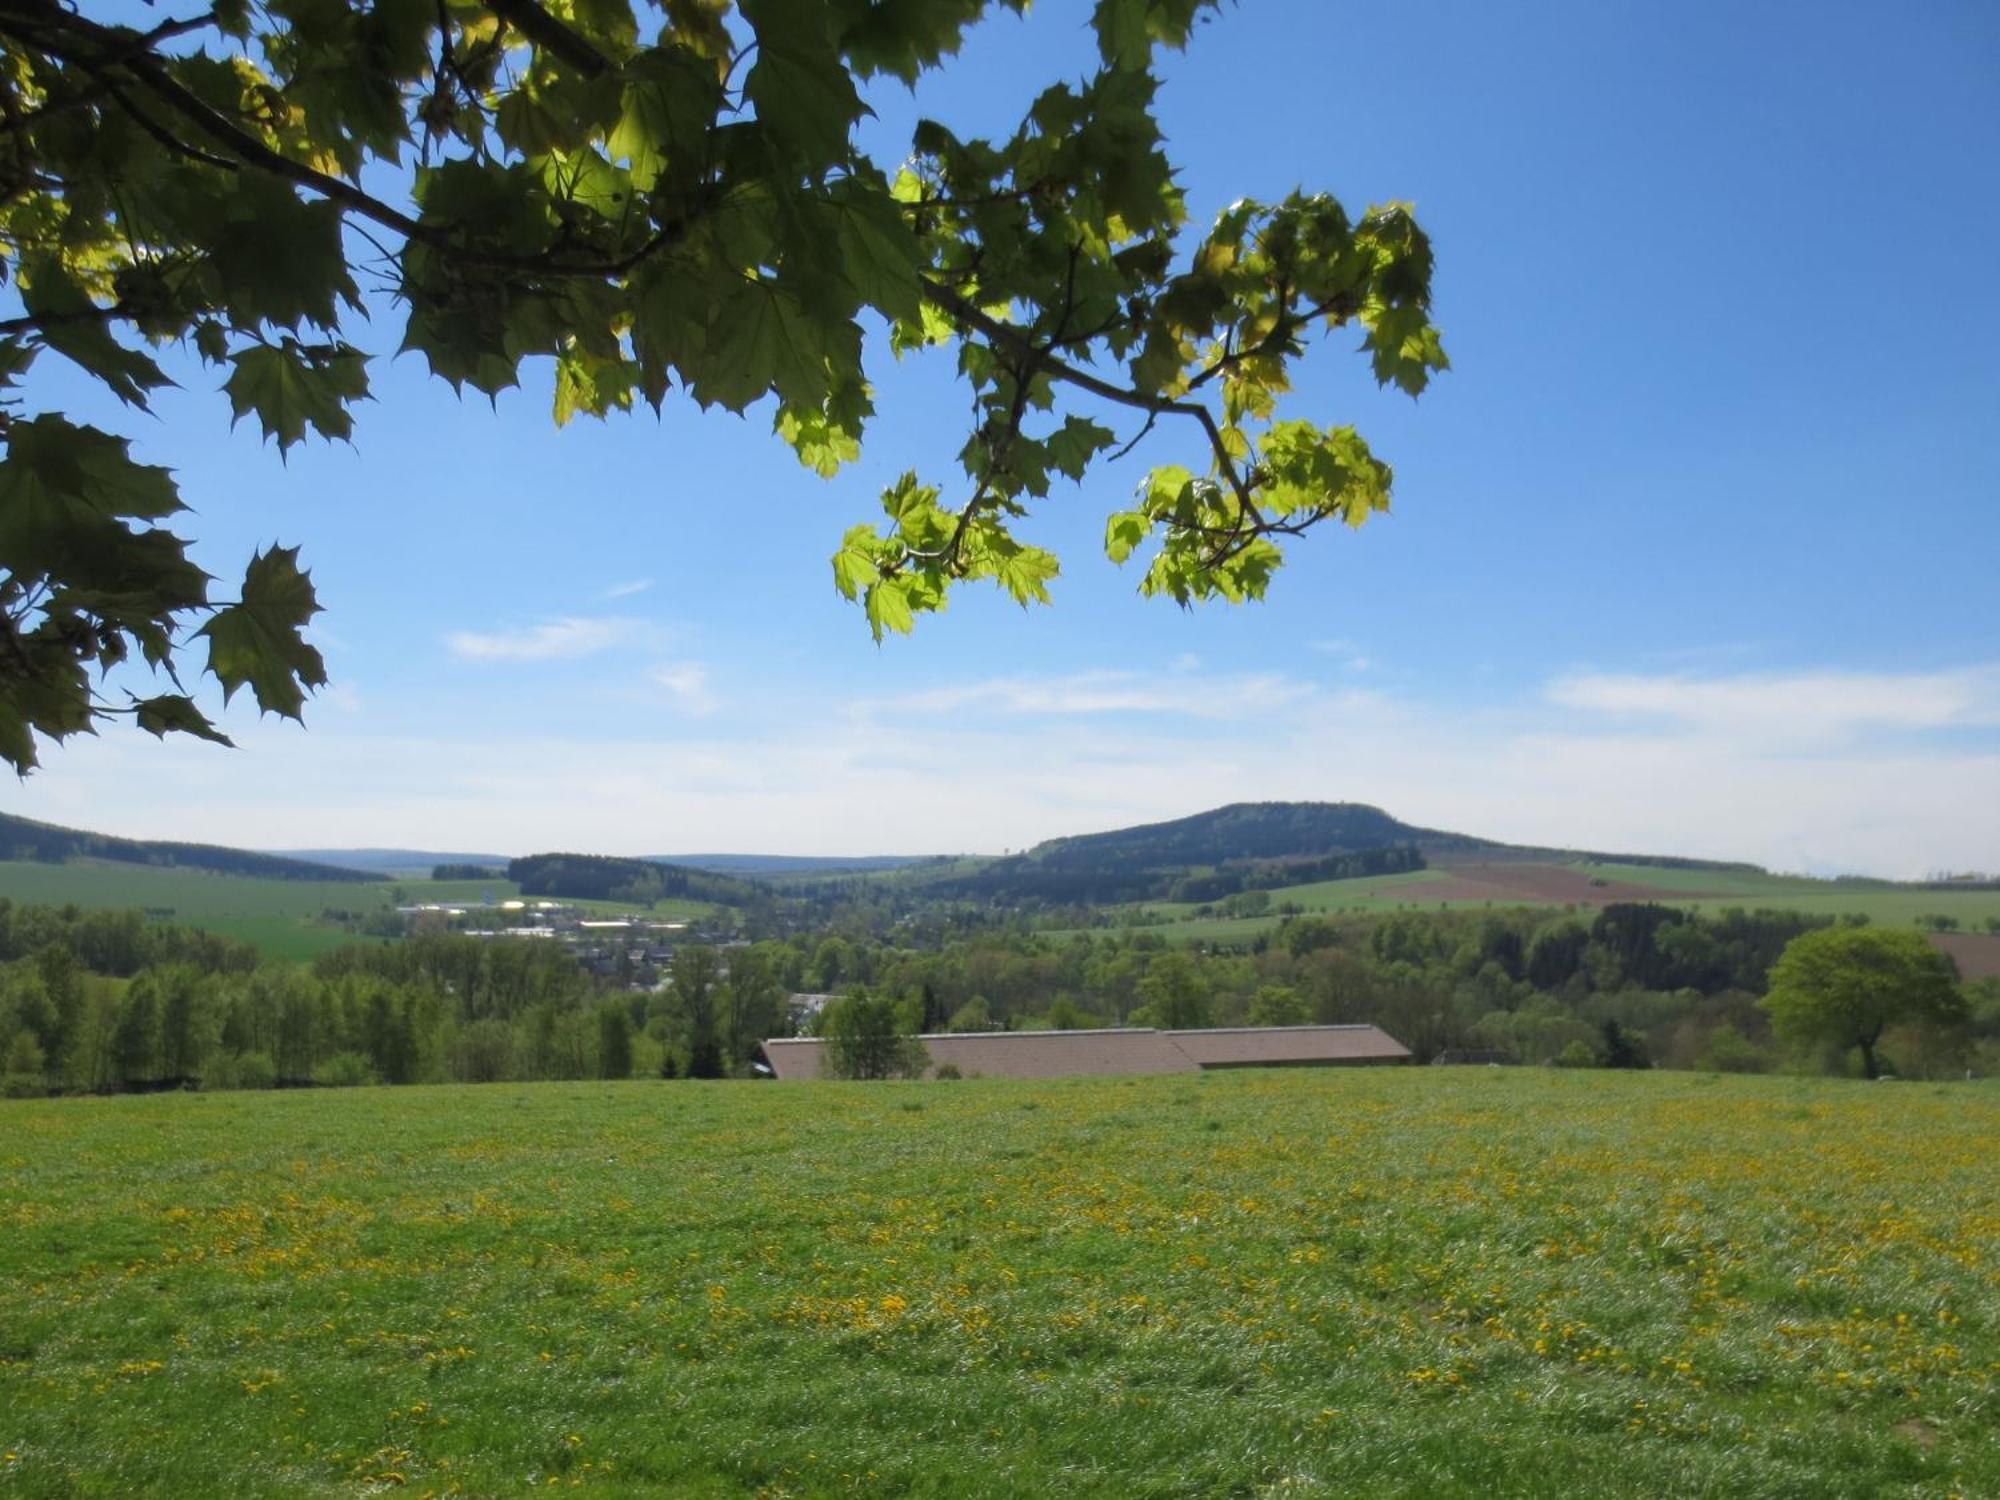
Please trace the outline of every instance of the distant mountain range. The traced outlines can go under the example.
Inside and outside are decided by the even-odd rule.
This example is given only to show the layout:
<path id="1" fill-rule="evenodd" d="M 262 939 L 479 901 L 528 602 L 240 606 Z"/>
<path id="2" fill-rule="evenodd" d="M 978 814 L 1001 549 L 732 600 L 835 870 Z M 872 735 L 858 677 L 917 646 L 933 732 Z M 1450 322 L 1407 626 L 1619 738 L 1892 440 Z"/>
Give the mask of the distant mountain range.
<path id="1" fill-rule="evenodd" d="M 433 868 L 443 865 L 478 866 L 495 869 L 505 868 L 510 856 L 499 854 L 430 851 L 393 848 L 359 848 L 355 849 L 318 849 L 277 851 L 284 857 L 402 879 L 426 879 Z"/>
<path id="2" fill-rule="evenodd" d="M 1406 824 L 1373 806 L 1358 803 L 1266 802 L 1233 804 L 1176 820 L 1047 841 L 1021 854 L 943 873 L 931 888 L 937 892 L 987 900 L 1091 905 L 1146 900 L 1212 901 L 1243 891 L 1325 880 L 1398 873 L 1449 860 L 1606 860 L 1690 868 L 1754 870 L 1758 867 L 1664 856 L 1629 855 L 1511 845 L 1478 837 Z"/>
<path id="3" fill-rule="evenodd" d="M 160 867 L 174 867 L 223 874 L 292 880 L 362 882 L 379 878 L 355 868 L 300 858 L 197 843 L 134 840 L 61 827 L 0 813 L 0 859 L 54 863 L 82 859 Z"/>
<path id="4" fill-rule="evenodd" d="M 888 877 L 941 898 L 1029 904 L 1110 904 L 1139 900 L 1213 901 L 1237 892 L 1347 877 L 1393 874 L 1437 863 L 1593 859 L 1689 868 L 1753 870 L 1758 867 L 1688 859 L 1521 846 L 1404 823 L 1378 808 L 1358 803 L 1264 802 L 1234 804 L 1166 822 L 1049 840 L 1021 854 L 994 858 L 899 856 L 822 857 L 742 854 L 696 854 L 635 859 L 573 854 L 543 854 L 514 859 L 495 854 L 389 848 L 317 849 L 262 853 L 201 844 L 123 839 L 0 815 L 0 857 L 40 861 L 99 860 L 298 880 L 417 880 L 441 864 L 502 869 L 532 893 L 583 897 L 682 898 L 745 906 L 770 898 L 771 885 L 818 877 Z"/>
<path id="5" fill-rule="evenodd" d="M 636 857 L 644 862 L 744 877 L 856 874 L 897 869 L 924 862 L 935 856 L 802 856 L 724 853 L 659 854 Z M 396 848 L 320 848 L 273 851 L 279 857 L 360 871 L 398 879 L 425 879 L 435 867 L 455 865 L 505 869 L 513 855 Z"/>
<path id="6" fill-rule="evenodd" d="M 711 853 L 707 854 L 669 854 L 644 856 L 651 861 L 719 873 L 746 876 L 804 876 L 866 873 L 899 869 L 933 860 L 937 856 L 803 856 Z"/>

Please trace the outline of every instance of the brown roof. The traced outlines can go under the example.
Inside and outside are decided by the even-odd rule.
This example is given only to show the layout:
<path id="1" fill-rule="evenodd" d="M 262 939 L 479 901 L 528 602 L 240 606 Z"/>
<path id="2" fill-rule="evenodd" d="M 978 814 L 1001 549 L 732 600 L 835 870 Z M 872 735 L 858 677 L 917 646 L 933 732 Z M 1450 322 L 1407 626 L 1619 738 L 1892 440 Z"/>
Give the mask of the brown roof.
<path id="1" fill-rule="evenodd" d="M 1177 1073 L 1215 1067 L 1329 1064 L 1408 1060 L 1409 1052 L 1380 1029 L 1366 1024 L 1164 1032 L 1145 1028 L 926 1035 L 921 1038 L 934 1072 L 940 1065 L 954 1064 L 964 1076 L 1034 1077 Z M 779 1080 L 820 1078 L 826 1043 L 816 1038 L 766 1040 L 764 1053 Z"/>
<path id="2" fill-rule="evenodd" d="M 1201 1067 L 1304 1065 L 1408 1060 L 1410 1052 L 1378 1027 L 1364 1024 L 1178 1030 L 1163 1033 Z"/>
<path id="3" fill-rule="evenodd" d="M 1076 1074 L 1149 1074 L 1196 1071 L 1196 1064 L 1160 1032 L 1149 1029 L 1107 1029 L 1076 1031 L 1009 1032 L 927 1035 L 919 1038 L 930 1058 L 932 1074 L 941 1065 L 952 1063 L 966 1076 L 1046 1077 Z M 764 1045 L 767 1058 L 779 1079 L 820 1077 L 825 1043 L 817 1039 L 768 1040 Z"/>

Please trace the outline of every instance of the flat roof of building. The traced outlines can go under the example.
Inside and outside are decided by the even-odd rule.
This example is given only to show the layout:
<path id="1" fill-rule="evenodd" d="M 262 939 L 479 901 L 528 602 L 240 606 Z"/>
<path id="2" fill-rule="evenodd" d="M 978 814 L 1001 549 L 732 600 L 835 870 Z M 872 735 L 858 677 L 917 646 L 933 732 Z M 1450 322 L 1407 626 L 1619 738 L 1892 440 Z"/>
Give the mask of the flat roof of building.
<path id="1" fill-rule="evenodd" d="M 949 1064 L 966 1076 L 1017 1077 L 1184 1073 L 1222 1067 L 1339 1065 L 1408 1061 L 1409 1050 L 1374 1025 L 1345 1025 L 1162 1031 L 1148 1028 L 931 1034 L 919 1037 L 930 1061 L 925 1076 L 934 1077 L 938 1068 Z M 827 1043 L 815 1037 L 766 1040 L 764 1053 L 778 1079 L 821 1078 Z"/>

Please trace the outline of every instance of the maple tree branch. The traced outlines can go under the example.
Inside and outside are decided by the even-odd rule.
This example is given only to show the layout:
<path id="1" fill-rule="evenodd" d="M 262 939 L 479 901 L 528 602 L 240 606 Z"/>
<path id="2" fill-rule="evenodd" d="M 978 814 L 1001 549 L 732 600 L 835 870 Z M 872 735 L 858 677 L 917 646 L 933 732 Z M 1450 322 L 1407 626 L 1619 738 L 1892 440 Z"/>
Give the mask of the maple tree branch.
<path id="1" fill-rule="evenodd" d="M 68 312 L 56 312 L 18 316 L 0 321 L 0 335 L 41 331 L 46 329 L 90 323 L 134 319 L 141 315 L 139 311 L 122 303 Z"/>
<path id="2" fill-rule="evenodd" d="M 923 296 L 955 319 L 981 333 L 1019 358 L 1038 354 L 1043 369 L 1055 377 L 1110 402 L 1155 415 L 1175 415 L 1189 418 L 1202 425 L 1219 467 L 1244 511 L 1260 529 L 1265 525 L 1248 488 L 1228 452 L 1212 412 L 1206 406 L 1118 386 L 1034 345 L 1020 329 L 988 314 L 963 295 L 924 276 L 919 284 Z"/>
<path id="3" fill-rule="evenodd" d="M 1255 343 L 1244 348 L 1227 351 L 1189 381 L 1189 390 L 1196 389 L 1236 365 L 1278 347 L 1285 338 L 1309 325 L 1319 317 L 1339 314 L 1343 321 L 1355 311 L 1346 296 L 1336 296 L 1297 313 L 1280 317 L 1270 331 Z"/>
<path id="4" fill-rule="evenodd" d="M 588 79 L 595 80 L 613 69 L 613 62 L 591 42 L 530 0 L 487 0 L 487 8 L 523 34 L 532 42 Z"/>
<path id="5" fill-rule="evenodd" d="M 243 165 L 258 168 L 307 189 L 375 223 L 464 264 L 543 275 L 613 277 L 627 274 L 651 255 L 684 235 L 685 224 L 670 223 L 629 255 L 604 261 L 570 262 L 546 255 L 522 255 L 480 250 L 460 243 L 451 226 L 427 225 L 348 182 L 290 159 L 217 111 L 177 81 L 156 56 L 126 47 L 121 56 L 122 67 L 147 92 L 169 106 L 184 122 L 235 156 L 235 162 L 210 156 L 170 137 L 162 142 L 173 151 L 196 154 L 203 162 L 233 171 Z M 106 54 L 83 56 L 61 32 L 82 38 L 101 50 L 121 45 L 128 39 L 120 31 L 44 6 L 9 0 L 0 6 L 0 30 L 77 67 L 111 87 L 100 73 Z M 8 10 L 28 10 L 30 24 L 26 35 L 8 24 Z M 150 131 L 163 130 L 134 111 L 135 118 Z M 44 19 L 58 29 L 55 37 L 39 27 Z"/>

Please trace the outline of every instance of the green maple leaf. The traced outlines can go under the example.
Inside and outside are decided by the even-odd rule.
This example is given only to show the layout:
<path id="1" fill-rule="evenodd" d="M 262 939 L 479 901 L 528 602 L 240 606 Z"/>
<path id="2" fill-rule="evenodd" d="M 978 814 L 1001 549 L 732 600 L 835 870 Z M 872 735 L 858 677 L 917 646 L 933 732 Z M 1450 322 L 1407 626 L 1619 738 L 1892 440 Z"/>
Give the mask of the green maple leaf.
<path id="1" fill-rule="evenodd" d="M 831 194 L 838 222 L 837 243 L 843 272 L 861 298 L 891 318 L 915 323 L 921 319 L 922 303 L 918 268 L 923 256 L 903 211 L 885 190 L 856 178 L 847 178 Z"/>
<path id="2" fill-rule="evenodd" d="M 1151 60 L 1154 44 L 1161 43 L 1179 48 L 1187 42 L 1196 13 L 1212 0 L 1098 0 L 1091 22 L 1099 38 L 1100 55 L 1107 66 L 1121 70 L 1143 69 Z"/>
<path id="3" fill-rule="evenodd" d="M 790 406 L 781 406 L 774 421 L 774 431 L 791 447 L 804 465 L 824 478 L 833 478 L 842 466 L 860 458 L 859 438 L 821 410 L 801 411 Z"/>
<path id="4" fill-rule="evenodd" d="M 823 169 L 845 156 L 849 130 L 867 111 L 829 35 L 829 8 L 818 0 L 744 0 L 740 9 L 757 34 L 758 56 L 745 81 L 745 93 L 754 106 L 761 130 L 812 168 Z"/>
<path id="5" fill-rule="evenodd" d="M 1059 563 L 1054 555 L 1042 548 L 1021 546 L 1010 552 L 998 556 L 992 566 L 993 576 L 1008 592 L 1014 600 L 1025 608 L 1030 602 L 1049 603 L 1051 598 L 1046 584 L 1060 573 Z"/>
<path id="6" fill-rule="evenodd" d="M 186 733 L 205 740 L 233 748 L 233 742 L 215 727 L 190 699 L 183 695 L 170 694 L 134 701 L 133 707 L 138 727 L 162 738 L 169 732 Z"/>
<path id="7" fill-rule="evenodd" d="M 745 282 L 718 312 L 700 362 L 689 375 L 696 400 L 740 412 L 760 396 L 773 389 L 788 404 L 806 409 L 821 406 L 832 386 L 825 325 L 809 317 L 795 296 L 767 280 Z"/>
<path id="8" fill-rule="evenodd" d="M 336 202 L 304 200 L 285 183 L 244 173 L 229 205 L 228 221 L 218 230 L 209 265 L 216 287 L 236 324 L 249 328 L 261 323 L 296 329 L 302 321 L 330 330 L 337 324 L 339 302 L 360 309 L 360 293 L 349 272 L 342 242 L 342 210 Z"/>
<path id="9" fill-rule="evenodd" d="M 883 548 L 882 540 L 872 527 L 864 523 L 850 528 L 844 536 L 840 549 L 833 555 L 832 562 L 836 587 L 845 598 L 851 601 L 856 599 L 882 576 L 879 561 Z"/>
<path id="10" fill-rule="evenodd" d="M 1093 458 L 1115 442 L 1115 434 L 1109 429 L 1088 419 L 1071 414 L 1061 426 L 1043 441 L 1053 465 L 1072 480 L 1080 481 Z"/>
<path id="11" fill-rule="evenodd" d="M 1108 518 L 1104 551 L 1112 562 L 1123 564 L 1151 531 L 1152 523 L 1146 515 L 1138 511 L 1116 512 Z"/>
<path id="12" fill-rule="evenodd" d="M 573 345 L 558 354 L 554 400 L 554 419 L 560 428 L 580 412 L 601 417 L 613 409 L 630 410 L 640 366 L 620 357 L 604 359 Z"/>
<path id="13" fill-rule="evenodd" d="M 206 575 L 186 560 L 183 540 L 160 528 L 131 530 L 124 520 L 158 521 L 183 509 L 170 474 L 165 469 L 132 463 L 125 440 L 47 414 L 11 425 L 0 465 L 0 569 L 25 579 L 53 575 L 65 589 L 117 598 L 120 610 L 171 610 L 196 606 L 205 598 Z"/>
<path id="14" fill-rule="evenodd" d="M 124 403 L 147 409 L 146 391 L 173 384 L 151 359 L 118 343 L 103 320 L 96 318 L 97 304 L 53 255 L 25 256 L 17 282 L 23 305 L 30 315 L 45 320 L 40 333 L 45 342 L 98 379 Z"/>
<path id="15" fill-rule="evenodd" d="M 299 719 L 306 689 L 325 685 L 324 663 L 318 651 L 304 641 L 301 631 L 319 609 L 309 575 L 297 568 L 298 548 L 272 548 L 253 557 L 246 571 L 241 600 L 219 610 L 198 633 L 209 640 L 209 672 L 221 682 L 227 702 L 241 686 L 249 685 L 261 710 Z"/>
<path id="16" fill-rule="evenodd" d="M 867 588 L 865 599 L 865 609 L 875 641 L 879 644 L 886 630 L 906 635 L 912 632 L 914 622 L 910 598 L 905 581 L 895 578 L 883 578 Z"/>
<path id="17" fill-rule="evenodd" d="M 701 159 L 701 144 L 714 124 L 723 98 L 714 63 L 683 47 L 663 47 L 640 54 L 626 65 L 619 118 L 605 143 L 610 155 L 628 161 L 632 185 L 641 192 L 650 192 L 657 180 L 679 160 L 692 165 Z"/>
<path id="18" fill-rule="evenodd" d="M 282 452 L 303 439 L 309 425 L 326 439 L 350 439 L 353 420 L 346 406 L 367 397 L 366 360 L 358 351 L 343 345 L 320 351 L 309 350 L 288 339 L 281 345 L 257 345 L 230 356 L 235 368 L 224 387 L 231 400 L 236 421 L 254 410 L 267 438 L 275 437 Z"/>

